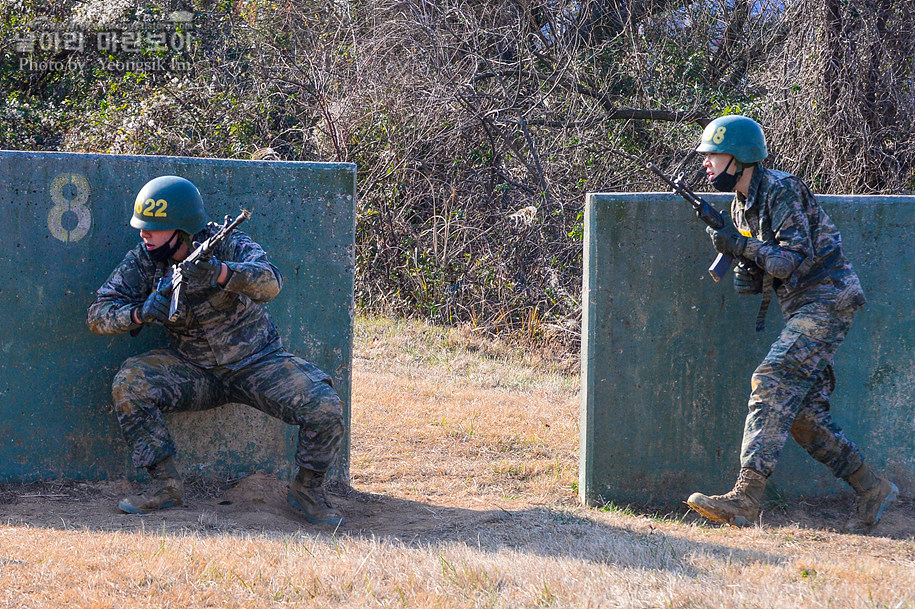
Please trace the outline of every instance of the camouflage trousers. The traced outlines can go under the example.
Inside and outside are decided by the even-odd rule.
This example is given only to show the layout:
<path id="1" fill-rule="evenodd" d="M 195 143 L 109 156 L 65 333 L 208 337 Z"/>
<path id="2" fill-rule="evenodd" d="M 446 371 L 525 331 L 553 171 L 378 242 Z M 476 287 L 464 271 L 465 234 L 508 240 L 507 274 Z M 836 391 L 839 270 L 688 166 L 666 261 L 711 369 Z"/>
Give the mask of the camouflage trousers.
<path id="1" fill-rule="evenodd" d="M 113 401 L 122 433 L 130 449 L 134 465 L 139 468 L 150 466 L 176 453 L 176 447 L 166 426 L 163 413 L 199 411 L 230 403 L 246 404 L 299 428 L 295 461 L 298 466 L 318 472 L 325 472 L 334 462 L 344 437 L 344 422 L 341 401 L 332 387 L 329 376 L 306 360 L 284 352 L 272 353 L 238 370 L 223 367 L 205 368 L 197 366 L 170 349 L 154 350 L 126 359 L 114 379 L 112 387 Z"/>
<path id="2" fill-rule="evenodd" d="M 846 478 L 863 464 L 862 456 L 856 445 L 848 439 L 830 415 L 830 396 L 835 387 L 834 356 L 850 328 L 857 310 L 853 308 L 837 311 L 818 303 L 801 308 L 791 316 L 782 332 L 752 376 L 748 415 L 746 419 L 741 454 L 741 466 L 753 469 L 768 477 L 774 470 L 781 451 L 789 435 L 816 460 L 824 464 L 839 478 Z"/>

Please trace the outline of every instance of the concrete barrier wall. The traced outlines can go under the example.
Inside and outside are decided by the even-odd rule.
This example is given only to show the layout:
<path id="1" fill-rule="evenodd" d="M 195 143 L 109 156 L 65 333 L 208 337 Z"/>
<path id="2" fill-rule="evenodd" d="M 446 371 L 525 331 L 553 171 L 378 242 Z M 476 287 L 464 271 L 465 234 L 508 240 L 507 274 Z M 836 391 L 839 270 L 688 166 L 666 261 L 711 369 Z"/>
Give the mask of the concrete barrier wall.
<path id="1" fill-rule="evenodd" d="M 355 165 L 49 153 L 0 152 L 0 243 L 3 253 L 0 268 L 0 482 L 63 478 L 96 479 L 135 474 L 111 408 L 110 383 L 121 362 L 127 357 L 165 343 L 162 328 L 144 328 L 140 335 L 96 336 L 87 329 L 86 312 L 96 290 L 140 237 L 128 224 L 135 195 L 150 178 L 168 174 L 183 176 L 198 185 L 211 220 L 221 222 L 224 215 L 249 209 L 253 216 L 239 228 L 260 243 L 285 277 L 284 291 L 267 306 L 287 349 L 315 363 L 331 375 L 350 419 L 354 257 Z M 289 475 L 297 430 L 248 407 L 232 405 L 208 411 L 167 416 L 186 472 L 203 476 L 229 476 L 260 470 Z M 348 475 L 349 436 L 333 474 Z"/>
<path id="2" fill-rule="evenodd" d="M 580 495 L 588 503 L 676 504 L 695 491 L 718 493 L 730 490 L 739 468 L 739 453 L 752 373 L 784 324 L 776 301 L 769 310 L 766 332 L 756 334 L 753 326 L 760 298 L 735 295 L 731 273 L 717 285 L 706 272 L 715 255 L 709 239 L 685 200 L 668 193 L 588 194 L 586 205 L 584 248 Z M 832 414 L 864 452 L 868 461 L 891 475 L 905 495 L 915 492 L 915 281 L 912 247 L 915 230 L 915 197 L 861 196 L 822 196 L 818 199 L 842 231 L 845 252 L 857 271 L 869 299 L 835 360 L 838 385 L 832 400 Z M 848 489 L 789 439 L 772 482 L 788 495 L 833 493 Z M 732 197 L 715 193 L 705 197 L 719 209 L 727 209 Z"/>

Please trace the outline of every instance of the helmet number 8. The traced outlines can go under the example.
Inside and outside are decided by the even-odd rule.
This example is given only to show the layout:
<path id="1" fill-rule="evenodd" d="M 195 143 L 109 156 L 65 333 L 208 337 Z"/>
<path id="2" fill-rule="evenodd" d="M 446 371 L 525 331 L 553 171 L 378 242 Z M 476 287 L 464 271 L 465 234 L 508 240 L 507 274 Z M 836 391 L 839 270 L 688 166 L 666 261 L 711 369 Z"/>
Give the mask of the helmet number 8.
<path id="1" fill-rule="evenodd" d="M 166 212 L 168 204 L 165 199 L 154 200 L 150 198 L 143 202 L 137 201 L 135 205 L 135 214 L 154 217 L 168 217 Z"/>
<path id="2" fill-rule="evenodd" d="M 715 131 L 711 139 L 716 144 L 720 144 L 725 140 L 726 126 L 719 126 Z"/>

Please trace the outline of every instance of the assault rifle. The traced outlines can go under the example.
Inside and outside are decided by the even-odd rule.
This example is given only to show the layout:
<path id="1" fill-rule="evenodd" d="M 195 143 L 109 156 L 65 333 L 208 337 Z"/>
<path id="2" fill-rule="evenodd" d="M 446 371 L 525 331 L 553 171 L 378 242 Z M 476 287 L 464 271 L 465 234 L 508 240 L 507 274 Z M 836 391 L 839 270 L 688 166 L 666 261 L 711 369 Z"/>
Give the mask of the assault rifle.
<path id="1" fill-rule="evenodd" d="M 159 282 L 169 281 L 171 285 L 171 300 L 169 314 L 169 321 L 175 321 L 180 313 L 180 300 L 186 286 L 186 280 L 183 273 L 183 269 L 197 261 L 210 259 L 214 253 L 216 246 L 226 239 L 235 228 L 250 217 L 250 211 L 242 210 L 238 217 L 232 220 L 231 216 L 226 215 L 223 224 L 215 234 L 201 243 L 181 262 L 174 265 L 172 276 L 168 279 L 164 278 Z"/>
<path id="2" fill-rule="evenodd" d="M 648 162 L 645 167 L 652 171 L 677 193 L 691 204 L 699 219 L 714 229 L 719 229 L 723 227 L 726 221 L 722 213 L 717 210 L 710 204 L 694 193 L 685 180 L 682 171 L 673 181 L 652 163 Z M 708 271 L 716 283 L 726 275 L 734 260 L 731 255 L 719 253 Z"/>

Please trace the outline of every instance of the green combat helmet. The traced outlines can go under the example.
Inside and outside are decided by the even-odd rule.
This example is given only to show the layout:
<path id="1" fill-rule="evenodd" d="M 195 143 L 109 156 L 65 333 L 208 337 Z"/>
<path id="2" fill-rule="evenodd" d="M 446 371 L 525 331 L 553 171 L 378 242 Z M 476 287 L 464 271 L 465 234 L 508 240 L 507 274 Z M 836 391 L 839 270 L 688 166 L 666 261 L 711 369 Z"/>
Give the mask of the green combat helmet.
<path id="1" fill-rule="evenodd" d="M 696 148 L 696 152 L 711 153 L 723 153 L 733 155 L 737 161 L 745 165 L 756 163 L 765 159 L 768 155 L 764 134 L 760 125 L 748 117 L 737 115 L 728 115 L 716 119 L 710 122 L 703 131 L 700 145 Z"/>
<path id="2" fill-rule="evenodd" d="M 202 230 L 206 224 L 206 216 L 201 196 L 194 184 L 183 178 L 175 176 L 161 176 L 151 180 L 145 184 L 136 197 L 130 226 L 137 229 L 153 231 L 172 230 L 181 230 L 192 236 Z"/>

